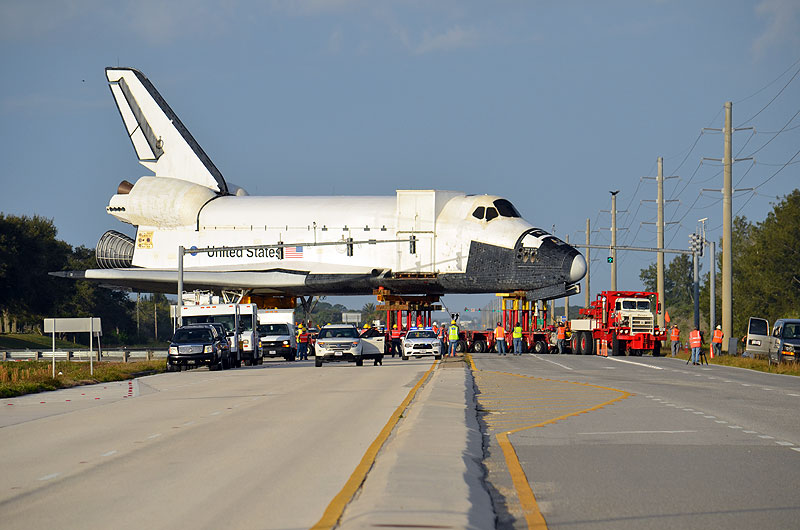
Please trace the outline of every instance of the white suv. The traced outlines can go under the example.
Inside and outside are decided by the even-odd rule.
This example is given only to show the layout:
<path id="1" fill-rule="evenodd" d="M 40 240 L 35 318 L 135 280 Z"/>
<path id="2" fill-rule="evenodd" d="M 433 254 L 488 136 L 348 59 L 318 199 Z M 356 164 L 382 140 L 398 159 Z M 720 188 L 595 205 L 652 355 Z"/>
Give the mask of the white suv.
<path id="1" fill-rule="evenodd" d="M 323 327 L 318 333 L 315 344 L 315 366 L 321 367 L 324 362 L 338 362 L 342 361 L 355 362 L 357 366 L 362 366 L 365 358 L 375 359 L 378 355 L 382 358 L 385 341 L 385 336 L 365 338 L 359 336 L 359 332 L 353 325 L 341 324 L 331 324 Z"/>

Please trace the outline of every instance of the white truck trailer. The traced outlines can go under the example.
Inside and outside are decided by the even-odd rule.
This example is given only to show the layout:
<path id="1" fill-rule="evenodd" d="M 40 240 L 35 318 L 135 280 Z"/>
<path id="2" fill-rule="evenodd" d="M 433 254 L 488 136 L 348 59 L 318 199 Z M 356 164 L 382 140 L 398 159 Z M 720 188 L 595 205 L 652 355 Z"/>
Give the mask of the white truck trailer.
<path id="1" fill-rule="evenodd" d="M 214 303 L 195 303 L 184 298 L 180 313 L 181 317 L 180 325 L 199 323 L 220 323 L 224 326 L 233 357 L 235 366 L 263 364 L 263 357 L 258 346 L 257 315 L 257 308 L 254 304 Z"/>

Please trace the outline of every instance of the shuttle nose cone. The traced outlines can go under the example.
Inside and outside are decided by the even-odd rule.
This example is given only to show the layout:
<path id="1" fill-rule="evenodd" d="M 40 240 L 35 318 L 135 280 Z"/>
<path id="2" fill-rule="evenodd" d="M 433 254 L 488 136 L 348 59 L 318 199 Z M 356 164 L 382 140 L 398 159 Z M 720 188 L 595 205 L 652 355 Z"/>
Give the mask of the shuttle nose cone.
<path id="1" fill-rule="evenodd" d="M 579 252 L 573 258 L 568 277 L 568 283 L 574 283 L 579 281 L 585 276 L 587 268 L 585 259 Z"/>

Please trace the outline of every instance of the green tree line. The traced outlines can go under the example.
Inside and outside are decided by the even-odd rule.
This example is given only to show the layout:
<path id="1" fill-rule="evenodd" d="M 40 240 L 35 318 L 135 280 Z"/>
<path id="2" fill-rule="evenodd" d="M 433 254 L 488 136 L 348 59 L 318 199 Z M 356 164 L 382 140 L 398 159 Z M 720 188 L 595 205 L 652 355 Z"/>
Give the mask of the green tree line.
<path id="1" fill-rule="evenodd" d="M 778 201 L 763 221 L 754 223 L 741 216 L 734 218 L 732 228 L 732 261 L 733 331 L 735 338 L 745 335 L 749 316 L 762 317 L 772 322 L 779 318 L 800 318 L 800 190 L 796 189 Z M 681 255 L 672 260 L 665 269 L 665 306 L 671 317 L 684 329 L 693 323 L 692 281 L 693 277 L 692 257 Z M 702 329 L 706 330 L 710 312 L 710 273 L 703 272 L 707 257 L 701 260 L 700 315 Z M 717 270 L 715 285 L 716 304 L 715 311 L 717 323 L 721 323 L 721 241 L 717 243 L 718 252 L 715 258 Z M 656 291 L 656 265 L 652 264 L 639 273 L 646 290 Z"/>
<path id="2" fill-rule="evenodd" d="M 44 317 L 101 317 L 103 327 L 103 344 L 129 344 L 146 342 L 155 338 L 156 324 L 160 341 L 168 338 L 172 332 L 167 299 L 161 294 L 145 296 L 139 305 L 127 292 L 104 288 L 90 282 L 70 280 L 51 276 L 48 272 L 68 270 L 83 270 L 96 267 L 95 251 L 82 246 L 74 247 L 57 238 L 57 230 L 52 220 L 37 216 L 0 215 L 0 333 L 42 333 Z M 88 334 L 76 334 L 77 341 L 88 342 Z"/>

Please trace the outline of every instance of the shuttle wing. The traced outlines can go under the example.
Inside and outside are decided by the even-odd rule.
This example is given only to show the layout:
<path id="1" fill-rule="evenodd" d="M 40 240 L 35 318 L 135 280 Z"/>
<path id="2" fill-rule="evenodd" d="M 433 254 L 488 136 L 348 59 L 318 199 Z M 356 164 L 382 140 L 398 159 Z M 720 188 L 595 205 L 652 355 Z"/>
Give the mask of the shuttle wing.
<path id="1" fill-rule="evenodd" d="M 128 134 L 140 163 L 155 173 L 155 177 L 168 177 L 184 180 L 207 187 L 222 194 L 229 194 L 228 187 L 221 173 L 149 80 L 140 72 L 131 68 L 108 67 L 106 73 L 110 88 Z"/>
<path id="2" fill-rule="evenodd" d="M 306 273 L 283 271 L 184 271 L 184 285 L 186 290 L 203 289 L 251 289 L 260 292 L 269 292 L 279 294 L 290 294 L 305 289 Z M 144 292 L 166 292 L 170 284 L 174 285 L 172 291 L 176 292 L 178 276 L 176 270 L 165 270 L 131 268 L 127 269 L 91 269 L 84 271 L 68 271 L 51 273 L 52 275 L 81 280 L 90 280 L 106 286 L 117 288 L 121 287 Z"/>

